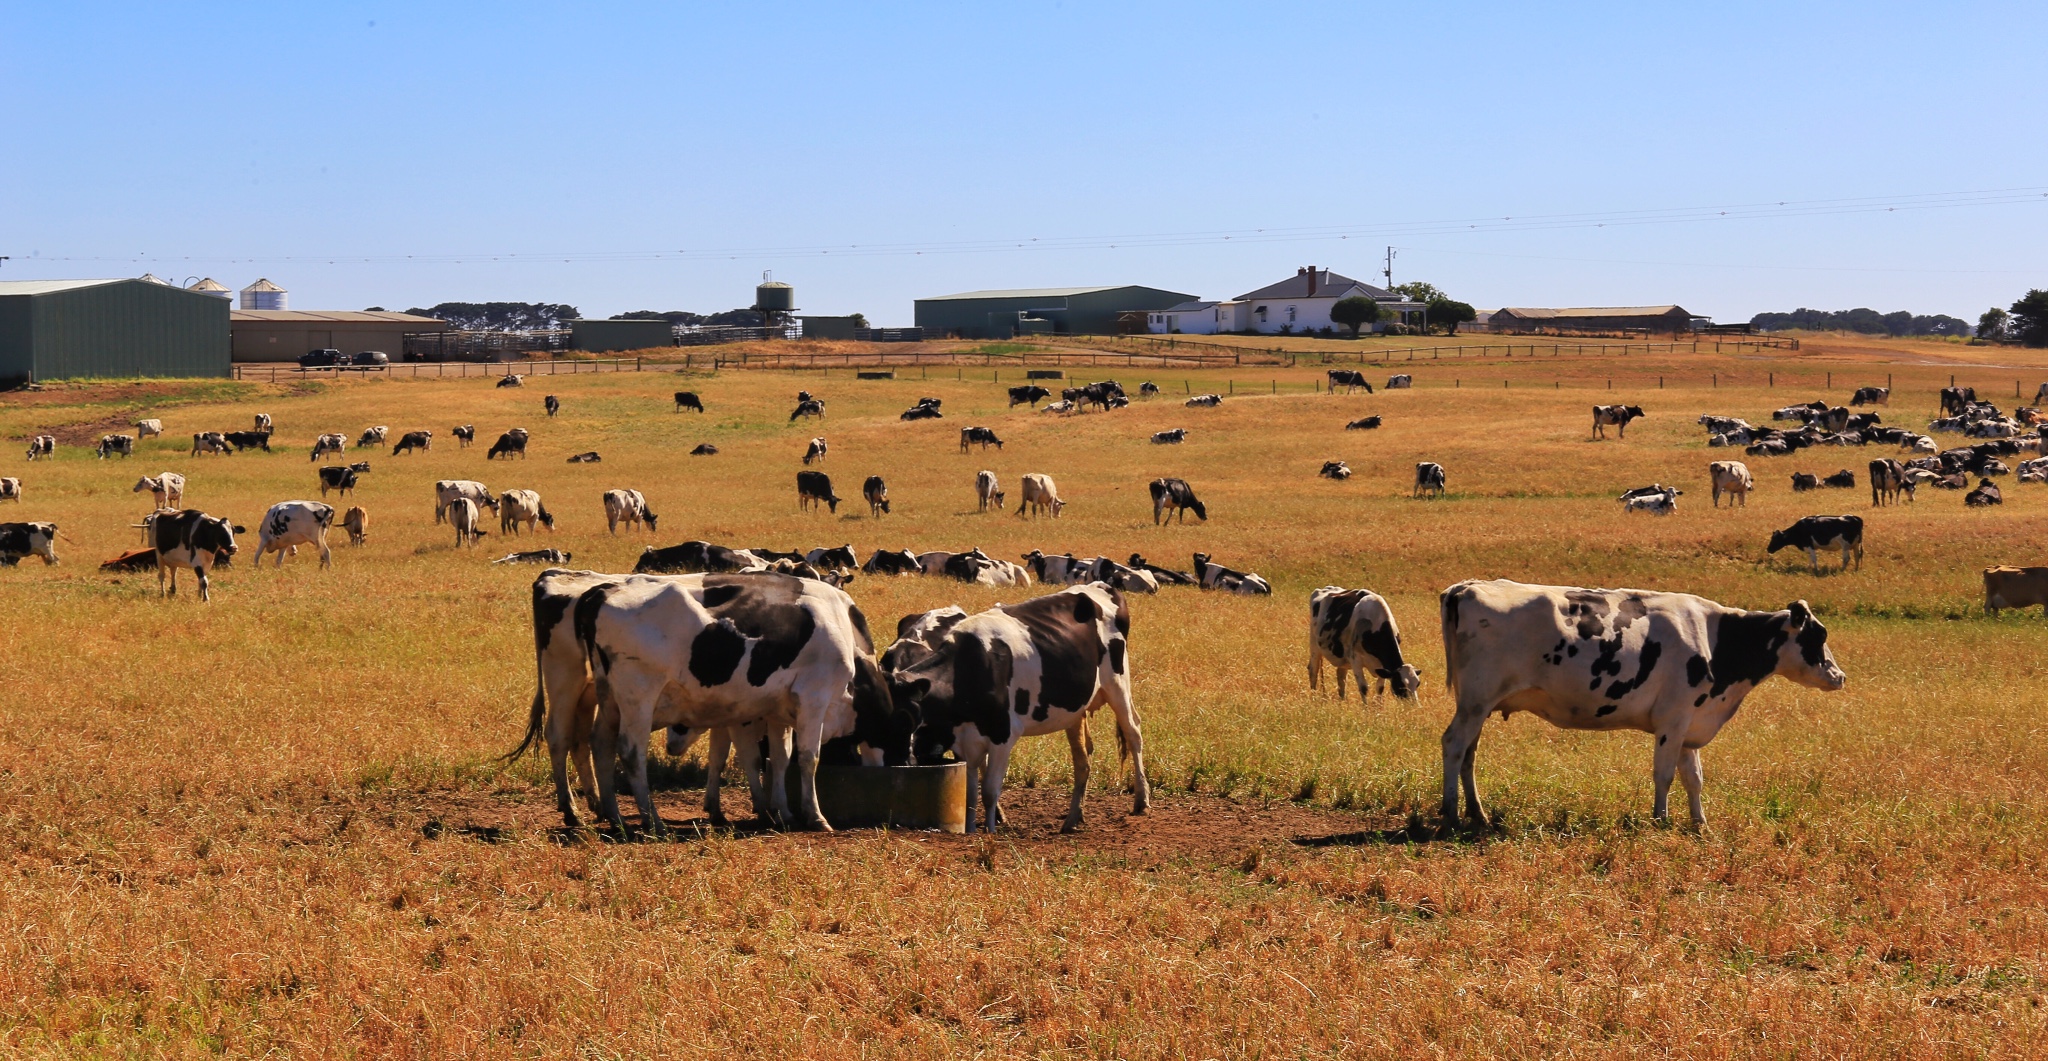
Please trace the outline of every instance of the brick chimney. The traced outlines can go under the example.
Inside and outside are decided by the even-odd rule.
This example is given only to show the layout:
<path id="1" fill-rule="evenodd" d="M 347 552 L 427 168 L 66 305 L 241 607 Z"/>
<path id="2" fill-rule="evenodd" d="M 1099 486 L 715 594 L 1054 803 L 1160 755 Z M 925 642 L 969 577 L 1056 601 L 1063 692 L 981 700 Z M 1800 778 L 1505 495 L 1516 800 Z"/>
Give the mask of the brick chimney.
<path id="1" fill-rule="evenodd" d="M 1312 297 L 1316 294 L 1318 287 L 1318 272 L 1317 267 L 1311 266 L 1306 268 L 1307 282 L 1307 296 Z"/>

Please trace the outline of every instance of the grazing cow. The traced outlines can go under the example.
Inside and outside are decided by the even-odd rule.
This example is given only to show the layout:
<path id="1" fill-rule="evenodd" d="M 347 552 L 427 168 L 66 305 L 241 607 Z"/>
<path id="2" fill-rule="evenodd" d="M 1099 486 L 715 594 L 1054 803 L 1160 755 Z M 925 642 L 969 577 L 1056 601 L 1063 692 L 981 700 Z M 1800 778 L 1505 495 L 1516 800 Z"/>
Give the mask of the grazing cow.
<path id="1" fill-rule="evenodd" d="M 1745 464 L 1735 461 L 1716 461 L 1709 464 L 1713 505 L 1718 508 L 1720 498 L 1724 493 L 1730 495 L 1732 508 L 1738 499 L 1746 509 L 1747 495 L 1753 488 L 1753 478 Z"/>
<path id="2" fill-rule="evenodd" d="M 1020 476 L 1020 502 L 1016 513 L 1021 519 L 1028 511 L 1035 520 L 1041 513 L 1048 513 L 1054 518 L 1059 518 L 1067 502 L 1058 497 L 1056 485 L 1050 476 L 1040 473 L 1028 473 Z"/>
<path id="3" fill-rule="evenodd" d="M 1208 553 L 1193 553 L 1194 578 L 1203 589 L 1224 591 L 1244 595 L 1271 595 L 1272 591 L 1267 581 L 1257 574 L 1234 571 L 1212 561 Z"/>
<path id="4" fill-rule="evenodd" d="M 40 557 L 47 566 L 59 563 L 53 546 L 58 532 L 57 524 L 50 522 L 14 522 L 0 524 L 0 566 L 13 567 L 22 559 L 31 555 Z"/>
<path id="5" fill-rule="evenodd" d="M 657 529 L 658 516 L 651 511 L 642 493 L 631 489 L 613 489 L 605 492 L 602 496 L 609 532 L 615 535 L 617 526 L 623 522 L 632 529 L 643 523 L 650 533 Z"/>
<path id="6" fill-rule="evenodd" d="M 445 521 L 445 511 L 448 505 L 458 498 L 468 498 L 480 508 L 487 508 L 495 512 L 499 509 L 499 500 L 482 483 L 468 480 L 441 480 L 434 483 L 435 499 L 435 520 L 437 524 Z"/>
<path id="7" fill-rule="evenodd" d="M 432 431 L 410 431 L 402 435 L 400 440 L 392 449 L 392 455 L 408 454 L 416 448 L 425 451 L 430 450 Z"/>
<path id="8" fill-rule="evenodd" d="M 714 545 L 707 542 L 695 540 L 664 548 L 646 547 L 634 568 L 634 573 L 731 573 L 762 566 L 762 558 L 751 551 Z"/>
<path id="9" fill-rule="evenodd" d="M 1879 458 L 1868 462 L 1868 472 L 1871 490 L 1873 508 L 1888 503 L 1897 503 L 1906 486 L 1905 469 L 1901 462 L 1890 458 Z"/>
<path id="10" fill-rule="evenodd" d="M 1406 374 L 1396 374 L 1389 377 L 1385 385 L 1386 389 L 1411 389 L 1413 384 L 1412 375 Z"/>
<path id="11" fill-rule="evenodd" d="M 56 441 L 55 436 L 47 434 L 32 436 L 26 454 L 26 460 L 34 461 L 42 457 L 53 457 Z"/>
<path id="12" fill-rule="evenodd" d="M 899 415 L 899 419 L 906 422 L 942 418 L 942 414 L 936 405 L 929 405 L 921 403 L 905 411 Z"/>
<path id="13" fill-rule="evenodd" d="M 342 524 L 349 536 L 351 546 L 359 547 L 365 544 L 370 521 L 366 510 L 359 506 L 351 506 L 344 514 Z"/>
<path id="14" fill-rule="evenodd" d="M 997 474 L 989 470 L 983 470 L 977 473 L 975 480 L 975 490 L 978 502 L 978 511 L 986 511 L 991 505 L 1000 512 L 1004 505 L 1005 493 L 1000 487 Z"/>
<path id="15" fill-rule="evenodd" d="M 1445 471 L 1441 465 L 1433 462 L 1421 462 L 1416 465 L 1415 485 L 1412 497 L 1428 496 L 1442 496 L 1445 492 Z"/>
<path id="16" fill-rule="evenodd" d="M 373 445 L 381 446 L 386 442 L 389 429 L 387 425 L 377 425 L 366 429 L 359 437 L 356 444 L 358 448 L 366 448 Z"/>
<path id="17" fill-rule="evenodd" d="M 705 409 L 698 395 L 693 392 L 683 391 L 676 391 L 674 395 L 674 412 L 679 412 L 687 408 L 703 413 Z"/>
<path id="18" fill-rule="evenodd" d="M 1120 385 L 1114 381 L 1104 381 L 1087 385 L 1081 389 L 1084 404 L 1093 405 L 1105 410 L 1116 407 L 1121 407 L 1128 404 L 1128 399 Z"/>
<path id="19" fill-rule="evenodd" d="M 1148 563 L 1141 554 L 1133 553 L 1130 557 L 1127 566 L 1134 570 L 1141 571 L 1152 576 L 1157 583 L 1164 585 L 1198 585 L 1198 580 L 1186 573 L 1160 567 Z"/>
<path id="20" fill-rule="evenodd" d="M 1933 484 L 1938 484 L 1942 477 L 1932 471 L 1920 468 L 1907 467 L 1906 471 L 1904 487 L 1908 500 L 1914 500 L 1918 487 Z"/>
<path id="21" fill-rule="evenodd" d="M 816 800 L 815 771 L 825 741 L 846 736 L 869 749 L 861 758 L 875 765 L 908 763 L 916 716 L 892 705 L 886 680 L 870 656 L 873 646 L 864 615 L 843 592 L 822 583 L 778 575 L 631 576 L 619 581 L 587 573 L 550 571 L 535 583 L 536 645 L 542 680 L 518 755 L 546 728 L 564 820 L 575 820 L 564 767 L 573 749 L 580 774 L 588 754 L 593 760 L 598 813 L 623 831 L 613 771 L 622 761 L 645 828 L 656 836 L 666 833 L 647 790 L 647 736 L 656 727 L 735 728 L 759 725 L 770 738 L 769 817 L 791 821 L 784 782 L 787 753 L 784 734 L 792 731 L 799 785 L 797 819 L 830 830 Z M 595 691 L 596 718 L 585 753 L 575 734 L 588 723 L 587 696 Z M 550 646 L 572 634 L 582 660 L 571 663 Z M 754 741 L 742 740 L 742 768 L 747 768 Z M 572 597 L 561 590 L 589 584 Z"/>
<path id="22" fill-rule="evenodd" d="M 1046 388 L 1034 385 L 1026 385 L 1008 388 L 1009 406 L 1013 407 L 1018 404 L 1028 404 L 1035 408 L 1038 402 L 1048 397 L 1050 393 Z"/>
<path id="23" fill-rule="evenodd" d="M 2006 608 L 2022 609 L 2038 605 L 2044 608 L 2044 616 L 2048 616 L 2048 567 L 2025 567 L 1998 566 L 1984 569 L 1985 610 L 1994 616 Z"/>
<path id="24" fill-rule="evenodd" d="M 491 562 L 493 565 L 508 564 L 543 563 L 552 566 L 558 566 L 571 562 L 573 555 L 570 551 L 548 548 L 528 551 L 516 551 Z"/>
<path id="25" fill-rule="evenodd" d="M 1074 412 L 1076 408 L 1075 402 L 1063 399 L 1057 402 L 1050 403 L 1044 408 L 1038 411 L 1042 414 L 1066 414 Z"/>
<path id="26" fill-rule="evenodd" d="M 1326 586 L 1311 592 L 1308 672 L 1310 689 L 1318 689 L 1323 663 L 1327 660 L 1335 666 L 1337 699 L 1343 699 L 1347 671 L 1354 675 L 1359 698 L 1363 701 L 1372 685 L 1368 677 L 1377 678 L 1377 692 L 1384 694 L 1391 683 L 1393 695 L 1401 699 L 1412 699 L 1420 687 L 1420 673 L 1402 657 L 1399 627 L 1386 600 L 1371 590 Z"/>
<path id="27" fill-rule="evenodd" d="M 1347 463 L 1341 460 L 1324 462 L 1318 474 L 1322 477 L 1338 481 L 1348 480 L 1353 474 Z"/>
<path id="28" fill-rule="evenodd" d="M 1632 420 L 1646 415 L 1640 406 L 1620 405 L 1594 405 L 1593 411 L 1592 437 L 1597 440 L 1605 438 L 1605 427 L 1611 425 L 1616 426 L 1619 436 L 1625 438 L 1626 427 Z"/>
<path id="29" fill-rule="evenodd" d="M 1448 685 L 1457 709 L 1443 736 L 1443 824 L 1456 823 L 1461 782 L 1470 821 L 1486 824 L 1474 773 L 1476 746 L 1488 715 L 1527 711 L 1562 729 L 1635 730 L 1655 735 L 1653 817 L 1666 819 L 1670 784 L 1675 774 L 1686 788 L 1693 825 L 1702 826 L 1700 750 L 1714 738 L 1753 688 L 1775 674 L 1820 691 L 1839 691 L 1847 681 L 1826 644 L 1827 631 L 1803 600 L 1774 613 L 1738 610 L 1689 594 L 1542 586 L 1500 580 L 1459 582 L 1442 593 L 1440 606 Z"/>
<path id="30" fill-rule="evenodd" d="M 814 471 L 798 471 L 797 476 L 797 487 L 800 511 L 812 509 L 819 503 L 826 504 L 830 513 L 836 514 L 836 505 L 841 501 L 833 491 L 829 477 L 826 473 Z"/>
<path id="31" fill-rule="evenodd" d="M 1177 478 L 1161 478 L 1150 482 L 1148 488 L 1154 508 L 1155 525 L 1159 525 L 1164 515 L 1174 515 L 1184 524 L 1185 512 L 1193 510 L 1201 521 L 1206 521 L 1206 507 L 1196 496 L 1191 487 L 1185 480 Z"/>
<path id="32" fill-rule="evenodd" d="M 581 464 L 602 462 L 602 457 L 595 451 L 589 451 L 577 454 L 567 457 L 566 462 Z"/>
<path id="33" fill-rule="evenodd" d="M 1792 473 L 1791 478 L 1791 487 L 1794 492 L 1803 492 L 1818 489 L 1821 485 L 1818 477 L 1809 473 Z"/>
<path id="34" fill-rule="evenodd" d="M 498 388 L 518 387 L 524 385 L 524 379 L 521 375 L 509 373 L 500 379 L 494 386 Z"/>
<path id="35" fill-rule="evenodd" d="M 1139 393 L 1141 398 L 1149 398 L 1156 397 L 1160 392 L 1160 388 L 1154 383 L 1150 381 L 1145 381 L 1140 384 Z"/>
<path id="36" fill-rule="evenodd" d="M 321 495 L 324 499 L 330 490 L 337 491 L 346 497 L 358 485 L 360 475 L 368 471 L 368 462 L 359 462 L 353 465 L 341 466 L 322 466 L 317 470 Z"/>
<path id="37" fill-rule="evenodd" d="M 159 514 L 152 522 L 151 533 L 157 559 L 160 593 L 165 596 L 175 596 L 177 589 L 177 572 L 180 568 L 194 570 L 202 603 L 210 600 L 210 569 L 228 561 L 236 551 L 235 534 L 244 532 L 242 528 L 231 526 L 227 520 L 210 516 L 199 510 L 188 509 L 174 513 Z M 168 574 L 168 589 L 164 584 Z"/>
<path id="38" fill-rule="evenodd" d="M 1361 371 L 1338 369 L 1332 369 L 1327 372 L 1330 392 L 1334 394 L 1339 386 L 1346 388 L 1346 394 L 1354 392 L 1356 388 L 1363 387 L 1369 394 L 1374 393 L 1374 388 Z"/>
<path id="39" fill-rule="evenodd" d="M 887 494 L 887 484 L 880 475 L 871 475 L 865 481 L 863 487 L 863 496 L 870 506 L 872 519 L 889 512 L 890 506 Z"/>
<path id="40" fill-rule="evenodd" d="M 1810 516 L 1801 518 L 1788 528 L 1773 532 L 1769 541 L 1767 552 L 1773 554 L 1788 546 L 1807 552 L 1813 572 L 1818 574 L 1817 551 L 1823 548 L 1839 548 L 1842 554 L 1842 570 L 1848 570 L 1852 556 L 1859 571 L 1864 550 L 1863 536 L 1864 522 L 1858 515 Z"/>
<path id="41" fill-rule="evenodd" d="M 802 463 L 807 466 L 814 462 L 822 462 L 827 453 L 827 443 L 824 437 L 816 437 L 809 441 Z"/>
<path id="42" fill-rule="evenodd" d="M 1223 399 L 1222 395 L 1213 393 L 1188 398 L 1183 404 L 1187 407 L 1207 407 L 1211 408 L 1220 406 Z"/>
<path id="43" fill-rule="evenodd" d="M 454 499 L 446 508 L 448 522 L 455 531 L 457 547 L 469 546 L 473 548 L 485 533 L 478 506 L 468 497 Z"/>
<path id="44" fill-rule="evenodd" d="M 1980 478 L 1978 486 L 1965 495 L 1965 505 L 1972 507 L 1980 507 L 2002 505 L 2002 492 L 1989 478 Z"/>
<path id="45" fill-rule="evenodd" d="M 980 827 L 991 832 L 1004 822 L 1000 799 L 1009 761 L 1019 739 L 1065 731 L 1073 758 L 1073 785 L 1063 831 L 1071 831 L 1082 822 L 1082 803 L 1090 772 L 1085 722 L 1093 711 L 1107 704 L 1115 715 L 1120 749 L 1133 763 L 1134 816 L 1147 812 L 1150 795 L 1138 715 L 1132 700 L 1127 642 L 1132 621 L 1121 592 L 1093 584 L 970 615 L 934 637 L 931 654 L 887 676 L 897 710 L 921 720 L 915 740 L 917 760 L 931 763 L 949 749 L 968 766 L 968 829 L 976 827 L 975 800 L 980 796 Z"/>
<path id="46" fill-rule="evenodd" d="M 498 513 L 501 521 L 501 534 L 518 535 L 522 522 L 527 532 L 536 532 L 539 526 L 544 526 L 552 533 L 555 528 L 555 520 L 545 507 L 539 494 L 535 491 L 527 489 L 505 490 L 499 497 Z"/>
<path id="47" fill-rule="evenodd" d="M 184 477 L 178 473 L 166 471 L 154 477 L 141 477 L 130 492 L 138 493 L 146 490 L 152 493 L 156 508 L 173 507 L 181 506 L 185 483 Z"/>
<path id="48" fill-rule="evenodd" d="M 309 461 L 317 461 L 323 456 L 331 453 L 337 456 L 341 456 L 347 448 L 346 435 L 329 433 L 319 435 L 314 443 Z"/>
<path id="49" fill-rule="evenodd" d="M 9 477 L 0 479 L 0 501 L 14 501 L 19 503 L 21 499 L 21 484 L 19 478 Z"/>
<path id="50" fill-rule="evenodd" d="M 963 453 L 967 452 L 972 444 L 980 444 L 984 450 L 991 444 L 1002 450 L 1004 443 L 993 431 L 985 427 L 974 426 L 961 429 L 960 448 Z"/>
<path id="51" fill-rule="evenodd" d="M 254 565 L 260 569 L 262 559 L 273 550 L 278 554 L 275 565 L 280 569 L 287 550 L 295 552 L 298 545 L 307 545 L 319 548 L 322 569 L 331 567 L 331 552 L 326 539 L 336 511 L 325 503 L 297 500 L 281 502 L 270 507 L 259 526 L 259 546 Z"/>
<path id="52" fill-rule="evenodd" d="M 133 453 L 135 437 L 125 434 L 107 434 L 100 439 L 97 448 L 97 459 L 105 459 L 116 452 L 125 459 Z M 199 436 L 195 436 L 195 456 L 198 451 L 197 440 Z"/>
<path id="53" fill-rule="evenodd" d="M 1377 429 L 1382 426 L 1382 415 L 1374 415 L 1345 423 L 1345 430 L 1370 430 Z"/>
<path id="54" fill-rule="evenodd" d="M 700 456 L 717 455 L 719 451 L 718 447 L 709 443 L 700 443 L 690 451 L 690 455 L 695 456 Z"/>
<path id="55" fill-rule="evenodd" d="M 816 417 L 823 418 L 825 414 L 823 400 L 807 398 L 801 400 L 790 415 L 789 422 L 793 422 L 802 417 Z"/>
<path id="56" fill-rule="evenodd" d="M 222 455 L 230 455 L 234 450 L 225 435 L 219 432 L 202 432 L 193 434 L 193 447 L 190 455 L 195 457 L 204 453 L 216 453 Z M 102 439 L 102 446 L 106 446 L 106 440 Z M 116 438 L 123 438 L 127 436 L 110 436 Z"/>
<path id="57" fill-rule="evenodd" d="M 271 435 L 271 431 L 235 431 L 226 433 L 222 436 L 238 451 L 255 448 L 265 452 L 270 452 L 269 442 Z"/>
<path id="58" fill-rule="evenodd" d="M 458 442 L 460 448 L 466 449 L 474 443 L 475 437 L 475 429 L 474 424 L 454 426 L 450 432 Z"/>
<path id="59" fill-rule="evenodd" d="M 164 428 L 160 419 L 150 418 L 138 420 L 135 424 L 138 440 L 150 437 L 161 437 L 164 433 Z"/>
<path id="60" fill-rule="evenodd" d="M 559 411 L 561 404 L 559 398 L 555 395 L 549 394 L 544 396 L 544 407 L 546 414 L 549 418 L 555 417 Z"/>
<path id="61" fill-rule="evenodd" d="M 874 575 L 905 575 L 922 573 L 917 556 L 907 550 L 876 550 L 862 566 L 863 573 Z"/>
<path id="62" fill-rule="evenodd" d="M 1939 393 L 1940 409 L 1944 416 L 1961 415 L 1966 408 L 1977 400 L 1973 387 L 1951 387 L 1942 388 Z"/>
<path id="63" fill-rule="evenodd" d="M 1863 387 L 1856 390 L 1850 404 L 1852 406 L 1874 405 L 1889 406 L 1890 389 L 1885 387 Z"/>
<path id="64" fill-rule="evenodd" d="M 1151 443 L 1156 444 L 1179 444 L 1185 441 L 1187 432 L 1183 427 L 1169 430 L 1157 432 L 1151 436 Z"/>

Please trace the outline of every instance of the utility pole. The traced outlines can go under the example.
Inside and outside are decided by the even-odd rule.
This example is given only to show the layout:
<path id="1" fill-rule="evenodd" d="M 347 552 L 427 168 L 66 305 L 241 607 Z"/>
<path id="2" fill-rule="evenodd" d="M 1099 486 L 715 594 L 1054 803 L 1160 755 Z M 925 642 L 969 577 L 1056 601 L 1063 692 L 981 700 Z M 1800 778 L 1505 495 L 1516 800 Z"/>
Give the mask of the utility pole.
<path id="1" fill-rule="evenodd" d="M 1383 270 L 1383 275 L 1386 280 L 1386 286 L 1389 291 L 1393 289 L 1392 274 L 1392 262 L 1397 255 L 1395 247 L 1389 246 L 1386 250 L 1385 266 Z"/>

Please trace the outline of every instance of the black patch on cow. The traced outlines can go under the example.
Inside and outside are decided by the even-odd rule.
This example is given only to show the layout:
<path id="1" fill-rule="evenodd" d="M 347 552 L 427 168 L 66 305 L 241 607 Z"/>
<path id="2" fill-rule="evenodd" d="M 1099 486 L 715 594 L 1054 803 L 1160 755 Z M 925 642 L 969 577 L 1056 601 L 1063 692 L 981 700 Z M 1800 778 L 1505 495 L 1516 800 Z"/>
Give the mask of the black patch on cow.
<path id="1" fill-rule="evenodd" d="M 689 669 L 692 675 L 707 688 L 724 684 L 731 679 L 746 651 L 748 639 L 730 619 L 721 618 L 703 629 L 691 643 Z"/>
<path id="2" fill-rule="evenodd" d="M 738 585 L 723 585 L 715 587 L 708 587 L 704 592 L 702 600 L 703 606 L 708 610 L 715 610 L 727 604 L 740 595 L 742 591 Z"/>
<path id="3" fill-rule="evenodd" d="M 1124 638 L 1118 637 L 1110 640 L 1108 648 L 1108 656 L 1114 673 L 1121 674 L 1125 673 L 1125 663 L 1127 646 Z"/>
<path id="4" fill-rule="evenodd" d="M 849 615 L 852 623 L 860 639 L 860 648 L 863 654 L 871 654 L 874 650 L 874 642 L 868 622 L 864 614 L 857 605 L 849 605 Z"/>
<path id="5" fill-rule="evenodd" d="M 1795 639 L 1800 649 L 1802 659 L 1810 666 L 1819 666 L 1824 658 L 1827 632 L 1821 624 L 1810 619 L 1801 629 Z"/>
<path id="6" fill-rule="evenodd" d="M 1097 619 L 1100 613 L 1092 597 L 1084 593 L 1076 595 L 1074 607 L 1074 615 L 1077 622 L 1091 624 Z"/>
<path id="7" fill-rule="evenodd" d="M 1612 704 L 1608 704 L 1602 706 L 1595 711 L 1596 717 L 1602 717 L 1614 713 L 1617 709 L 1618 705 Z"/>
<path id="8" fill-rule="evenodd" d="M 1578 638 L 1582 640 L 1596 640 L 1606 632 L 1606 618 L 1613 609 L 1607 595 L 1599 592 L 1580 590 L 1570 590 L 1565 593 L 1567 602 L 1564 608 L 1566 620 L 1574 622 Z"/>
<path id="9" fill-rule="evenodd" d="M 1372 672 L 1379 677 L 1391 679 L 1393 675 L 1403 664 L 1399 642 L 1392 622 L 1369 626 L 1360 631 L 1359 646 L 1364 653 L 1372 657 L 1379 664 Z"/>
<path id="10" fill-rule="evenodd" d="M 1578 645 L 1571 645 L 1566 650 L 1566 657 L 1571 658 L 1575 657 L 1578 653 Z"/>
<path id="11" fill-rule="evenodd" d="M 1690 686 L 1697 687 L 1707 680 L 1711 672 L 1709 664 L 1705 657 L 1695 654 L 1688 661 L 1686 669 L 1687 682 Z"/>
<path id="12" fill-rule="evenodd" d="M 1128 608 L 1120 605 L 1114 619 L 1113 624 L 1118 633 L 1123 635 L 1128 636 L 1131 624 Z"/>
<path id="13" fill-rule="evenodd" d="M 1012 653 L 1007 644 L 998 641 L 992 646 L 968 635 L 957 640 L 958 650 L 954 659 L 954 693 L 953 706 L 957 719 L 956 724 L 972 722 L 988 740 L 999 744 L 1009 741 L 1011 725 L 1007 712 L 1007 693 L 1014 673 Z"/>
<path id="14" fill-rule="evenodd" d="M 774 673 L 791 665 L 813 636 L 817 625 L 809 609 L 801 605 L 802 581 L 790 576 L 753 575 L 749 576 L 708 576 L 705 581 L 707 610 L 731 622 L 748 638 L 757 641 L 748 670 L 748 682 L 755 687 L 763 686 Z M 743 591 L 717 608 L 707 603 L 712 590 L 733 587 Z"/>
<path id="15" fill-rule="evenodd" d="M 1326 597 L 1323 602 L 1323 610 L 1316 632 L 1318 645 L 1329 655 L 1340 661 L 1344 658 L 1344 633 L 1352 619 L 1357 605 L 1364 595 L 1363 590 L 1351 590 Z"/>
<path id="16" fill-rule="evenodd" d="M 1025 625 L 1041 663 L 1039 702 L 1035 715 L 1042 720 L 1052 708 L 1070 711 L 1082 711 L 1095 696 L 1103 647 L 1091 622 L 1078 623 L 1068 617 L 1081 614 L 1080 605 L 1060 608 L 1060 593 L 1034 599 L 1005 609 L 1005 613 Z M 1091 601 L 1087 609 L 1091 619 L 1099 613 Z M 1088 598 L 1087 592 L 1075 592 L 1074 597 Z"/>
<path id="17" fill-rule="evenodd" d="M 1022 716 L 1028 714 L 1030 697 L 1029 690 L 1021 687 L 1015 690 L 1015 703 L 1014 710 L 1017 715 Z"/>
<path id="18" fill-rule="evenodd" d="M 1740 683 L 1756 684 L 1771 676 L 1778 666 L 1778 653 L 1788 638 L 1783 620 L 1772 613 L 1744 612 L 1722 615 L 1715 633 L 1711 666 L 1713 682 L 1710 695 L 1718 698 L 1728 689 Z"/>
<path id="19" fill-rule="evenodd" d="M 1645 683 L 1661 657 L 1662 645 L 1658 640 L 1650 639 L 1645 641 L 1640 651 L 1640 662 L 1638 671 L 1634 678 L 1627 681 L 1616 681 L 1610 684 L 1606 693 L 1608 699 L 1619 700 Z M 1610 705 L 1601 709 L 1597 714 L 1604 714 L 1612 711 L 1614 706 Z"/>
<path id="20" fill-rule="evenodd" d="M 1659 747 L 1667 742 L 1668 735 L 1659 735 L 1658 740 Z"/>
<path id="21" fill-rule="evenodd" d="M 572 623 L 578 642 L 591 651 L 600 651 L 595 644 L 595 623 L 598 612 L 604 604 L 610 591 L 617 584 L 606 582 L 590 588 L 578 596 L 575 603 Z"/>
<path id="22" fill-rule="evenodd" d="M 536 580 L 533 589 L 534 634 L 537 652 L 544 652 L 549 646 L 553 630 L 571 606 L 572 600 L 565 594 L 549 593 L 542 581 Z"/>
<path id="23" fill-rule="evenodd" d="M 1596 642 L 1598 648 L 1596 657 L 1590 667 L 1592 682 L 1588 689 L 1597 689 L 1605 676 L 1619 677 L 1622 665 L 1619 656 L 1622 645 L 1622 638 L 1618 635 L 1614 638 Z"/>

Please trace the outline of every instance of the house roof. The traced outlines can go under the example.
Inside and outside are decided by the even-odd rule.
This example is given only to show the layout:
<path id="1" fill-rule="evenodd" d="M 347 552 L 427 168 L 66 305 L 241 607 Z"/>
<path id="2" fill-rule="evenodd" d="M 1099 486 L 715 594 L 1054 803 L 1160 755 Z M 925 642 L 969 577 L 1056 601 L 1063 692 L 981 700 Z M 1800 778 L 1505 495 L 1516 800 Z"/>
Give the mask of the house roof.
<path id="1" fill-rule="evenodd" d="M 1401 297 L 1389 291 L 1369 285 L 1326 269 L 1317 269 L 1316 292 L 1310 295 L 1308 273 L 1304 271 L 1277 283 L 1237 296 L 1238 300 L 1271 299 L 1335 298 L 1362 295 L 1383 301 L 1399 301 Z"/>
<path id="2" fill-rule="evenodd" d="M 921 298 L 915 301 L 928 301 L 1015 298 L 1042 298 L 1061 297 L 1116 290 L 1137 285 L 1106 285 L 1102 286 L 979 290 Z"/>
<path id="3" fill-rule="evenodd" d="M 1505 307 L 1497 311 L 1526 319 L 1554 319 L 1616 317 L 1652 317 L 1676 314 L 1690 316 L 1681 307 L 1674 305 L 1618 307 L 1578 307 L 1556 308 Z"/>
<path id="4" fill-rule="evenodd" d="M 419 330 L 448 330 L 447 322 L 435 318 L 396 312 L 380 311 L 245 310 L 235 309 L 230 312 L 231 323 L 265 323 L 290 324 L 329 323 L 431 325 L 432 329 L 423 328 Z"/>
<path id="5" fill-rule="evenodd" d="M 1180 303 L 1157 312 L 1169 313 L 1196 312 L 1211 309 L 1221 304 L 1217 301 L 1205 301 L 1198 300 Z"/>

